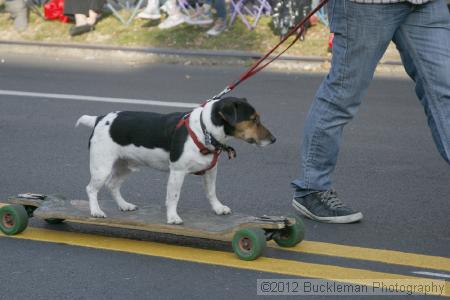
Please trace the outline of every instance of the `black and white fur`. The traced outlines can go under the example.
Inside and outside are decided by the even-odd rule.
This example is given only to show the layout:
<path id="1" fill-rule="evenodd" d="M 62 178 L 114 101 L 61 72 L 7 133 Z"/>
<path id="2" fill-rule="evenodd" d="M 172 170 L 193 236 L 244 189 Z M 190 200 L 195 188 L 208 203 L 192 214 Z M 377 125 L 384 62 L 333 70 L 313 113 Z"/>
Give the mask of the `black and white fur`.
<path id="1" fill-rule="evenodd" d="M 177 206 L 183 181 L 186 175 L 207 169 L 211 164 L 213 155 L 202 155 L 188 134 L 187 129 L 183 126 L 176 129 L 176 126 L 185 113 L 160 114 L 149 112 L 137 112 L 123 111 L 110 113 L 104 116 L 92 116 L 84 115 L 77 121 L 76 126 L 81 124 L 93 128 L 92 134 L 89 142 L 90 148 L 90 167 L 91 179 L 86 189 L 88 195 L 91 215 L 95 217 L 106 217 L 105 213 L 100 208 L 97 197 L 99 191 L 105 184 L 109 189 L 112 196 L 122 211 L 131 211 L 137 209 L 136 205 L 128 202 L 122 197 L 120 190 L 121 186 L 129 174 L 142 166 L 146 166 L 169 172 L 166 197 L 167 223 L 172 224 L 179 224 L 183 222 L 177 212 Z M 193 110 L 190 115 L 190 126 L 200 141 L 205 144 L 205 136 L 200 124 L 201 116 L 207 130 L 218 142 L 225 144 L 233 136 L 261 146 L 267 145 L 274 142 L 275 138 L 259 121 L 259 116 L 246 99 L 230 98 L 209 102 L 203 107 L 199 107 Z M 216 195 L 216 184 L 217 166 L 206 172 L 204 176 L 206 195 L 214 212 L 219 215 L 230 214 L 232 210 L 220 202 Z M 206 145 L 209 149 L 214 150 L 214 146 Z"/>

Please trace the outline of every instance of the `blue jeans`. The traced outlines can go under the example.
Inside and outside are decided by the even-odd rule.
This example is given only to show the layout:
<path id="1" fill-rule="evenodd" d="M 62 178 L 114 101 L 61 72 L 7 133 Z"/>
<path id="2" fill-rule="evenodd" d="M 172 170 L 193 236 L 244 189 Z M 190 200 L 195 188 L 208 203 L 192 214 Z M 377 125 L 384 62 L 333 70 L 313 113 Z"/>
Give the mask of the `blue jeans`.
<path id="1" fill-rule="evenodd" d="M 330 176 L 336 164 L 343 128 L 355 115 L 372 78 L 377 64 L 383 55 L 392 39 L 400 52 L 406 71 L 416 84 L 415 91 L 425 111 L 434 141 L 441 156 L 450 164 L 450 16 L 445 0 L 435 0 L 423 5 L 414 5 L 409 3 L 385 4 L 360 4 L 344 0 L 330 0 L 328 5 L 331 31 L 335 33 L 333 44 L 333 55 L 330 72 L 320 86 L 306 120 L 302 150 L 301 167 L 301 176 L 291 183 L 296 188 L 295 197 L 303 196 L 315 191 L 327 190 L 331 188 Z"/>
<path id="2" fill-rule="evenodd" d="M 204 2 L 214 7 L 215 8 L 217 17 L 221 19 L 226 20 L 226 16 L 227 14 L 225 0 L 205 0 Z"/>

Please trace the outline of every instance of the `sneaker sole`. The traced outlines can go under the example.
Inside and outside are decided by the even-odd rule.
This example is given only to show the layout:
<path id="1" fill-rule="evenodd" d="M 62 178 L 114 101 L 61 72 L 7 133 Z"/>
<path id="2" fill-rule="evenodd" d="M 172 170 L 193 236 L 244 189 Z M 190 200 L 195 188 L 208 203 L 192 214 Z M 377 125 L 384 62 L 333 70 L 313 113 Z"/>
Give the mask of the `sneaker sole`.
<path id="1" fill-rule="evenodd" d="M 138 19 L 143 19 L 156 20 L 161 19 L 161 14 L 157 13 L 153 14 L 154 13 L 144 13 L 140 12 L 136 17 Z"/>
<path id="2" fill-rule="evenodd" d="M 219 32 L 212 32 L 214 33 L 208 32 L 206 33 L 208 36 L 215 37 L 220 35 L 223 31 Z"/>
<path id="3" fill-rule="evenodd" d="M 136 17 L 137 19 L 150 20 L 157 20 L 161 19 L 161 15 L 154 15 L 150 16 L 140 16 Z"/>
<path id="4" fill-rule="evenodd" d="M 199 21 L 186 20 L 186 23 L 190 25 L 208 25 L 213 23 L 214 22 L 213 20 L 209 20 Z"/>
<path id="5" fill-rule="evenodd" d="M 343 224 L 352 223 L 360 221 L 363 217 L 363 214 L 360 212 L 345 216 L 327 217 L 323 217 L 317 216 L 312 213 L 305 207 L 293 200 L 292 202 L 292 206 L 299 212 L 303 215 L 313 220 L 314 220 L 325 223 L 330 223 Z"/>
<path id="6" fill-rule="evenodd" d="M 186 22 L 183 20 L 180 21 L 169 25 L 162 25 L 162 26 L 160 25 L 165 23 L 160 23 L 158 27 L 160 29 L 168 29 L 173 28 L 182 24 Z"/>

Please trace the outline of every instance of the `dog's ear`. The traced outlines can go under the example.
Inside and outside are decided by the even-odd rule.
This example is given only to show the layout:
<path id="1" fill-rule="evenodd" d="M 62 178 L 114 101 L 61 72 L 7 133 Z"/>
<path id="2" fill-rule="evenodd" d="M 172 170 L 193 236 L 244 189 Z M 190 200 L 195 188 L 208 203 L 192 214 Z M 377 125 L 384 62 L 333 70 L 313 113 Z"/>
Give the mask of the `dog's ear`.
<path id="1" fill-rule="evenodd" d="M 234 127 L 237 121 L 237 110 L 236 103 L 232 101 L 228 101 L 224 102 L 221 108 L 218 113 L 225 122 Z"/>

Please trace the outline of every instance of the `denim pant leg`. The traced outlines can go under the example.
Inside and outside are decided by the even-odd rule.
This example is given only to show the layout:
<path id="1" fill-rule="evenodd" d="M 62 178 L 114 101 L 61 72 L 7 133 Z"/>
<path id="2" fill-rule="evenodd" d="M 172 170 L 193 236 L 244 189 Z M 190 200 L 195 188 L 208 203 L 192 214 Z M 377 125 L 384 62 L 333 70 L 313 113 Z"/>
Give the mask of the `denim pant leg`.
<path id="1" fill-rule="evenodd" d="M 401 54 L 403 63 L 408 74 L 416 83 L 416 93 L 424 108 L 434 141 L 441 156 L 450 164 L 450 15 L 444 0 L 435 0 L 425 5 L 417 6 L 413 12 L 409 15 L 405 22 L 397 31 L 394 37 L 394 41 Z"/>
<path id="2" fill-rule="evenodd" d="M 214 9 L 215 7 L 217 17 L 221 19 L 226 20 L 227 13 L 226 9 L 226 5 L 225 0 L 214 0 L 213 2 Z"/>
<path id="3" fill-rule="evenodd" d="M 221 19 L 226 20 L 227 13 L 226 9 L 226 5 L 225 0 L 205 0 L 205 4 L 206 3 L 212 6 L 216 11 L 217 17 Z"/>
<path id="4" fill-rule="evenodd" d="M 304 136 L 301 156 L 300 177 L 293 181 L 292 185 L 296 188 L 295 196 L 303 196 L 318 190 L 326 190 L 331 188 L 331 181 L 330 176 L 334 169 L 336 164 L 343 128 L 354 116 L 371 81 L 377 64 L 391 41 L 396 30 L 406 18 L 410 11 L 410 4 L 405 3 L 391 4 L 359 4 L 344 0 L 331 0 L 328 5 L 331 31 L 335 33 L 333 44 L 333 55 L 330 72 L 320 86 L 306 120 L 304 130 Z"/>

